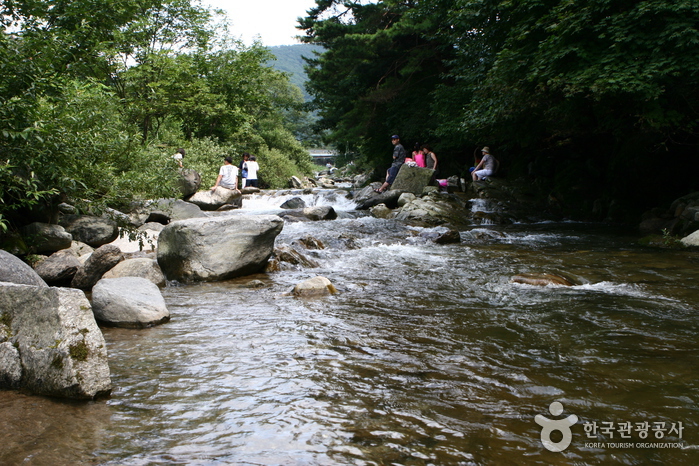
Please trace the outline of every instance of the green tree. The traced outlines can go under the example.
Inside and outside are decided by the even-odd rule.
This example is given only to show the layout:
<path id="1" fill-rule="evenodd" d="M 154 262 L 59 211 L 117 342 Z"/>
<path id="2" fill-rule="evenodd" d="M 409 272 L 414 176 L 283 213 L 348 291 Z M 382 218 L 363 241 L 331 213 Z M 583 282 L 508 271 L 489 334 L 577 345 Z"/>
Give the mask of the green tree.
<path id="1" fill-rule="evenodd" d="M 366 4 L 325 0 L 318 0 L 316 8 L 309 11 L 309 16 L 301 20 L 300 27 L 306 31 L 305 41 L 321 46 L 326 50 L 320 56 L 308 60 L 309 91 L 320 117 L 319 127 L 330 131 L 329 140 L 339 147 L 360 148 L 366 154 L 372 165 L 386 165 L 390 151 L 390 135 L 399 132 L 405 144 L 426 140 L 436 128 L 429 114 L 430 103 L 429 95 L 440 82 L 445 62 L 451 51 L 433 33 L 442 23 L 446 10 L 435 8 L 420 9 L 421 2 L 389 0 Z"/>

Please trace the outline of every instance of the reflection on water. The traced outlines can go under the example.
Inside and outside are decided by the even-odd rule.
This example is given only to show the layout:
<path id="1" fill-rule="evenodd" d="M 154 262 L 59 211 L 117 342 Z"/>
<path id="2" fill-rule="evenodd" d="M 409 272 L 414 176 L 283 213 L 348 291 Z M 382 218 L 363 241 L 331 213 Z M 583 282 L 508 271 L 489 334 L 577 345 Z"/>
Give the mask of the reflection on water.
<path id="1" fill-rule="evenodd" d="M 367 217 L 323 222 L 287 224 L 277 242 L 288 245 L 309 233 L 329 246 L 324 250 L 304 251 L 322 266 L 215 283 L 170 287 L 163 291 L 173 318 L 168 324 L 146 330 L 105 329 L 115 389 L 110 401 L 74 405 L 0 392 L 0 420 L 22 413 L 29 419 L 11 426 L 26 433 L 47 418 L 67 419 L 32 439 L 12 436 L 0 446 L 0 462 L 40 464 L 50 445 L 59 463 L 131 464 L 385 465 L 556 464 L 694 464 L 699 457 L 697 449 L 594 448 L 585 444 L 610 440 L 586 438 L 583 422 L 652 422 L 683 423 L 683 445 L 697 445 L 698 288 L 698 254 L 635 248 L 631 238 L 574 224 L 517 226 L 487 238 L 462 231 L 462 244 L 443 246 L 424 240 L 425 230 Z M 544 450 L 534 415 L 547 415 L 551 401 L 561 401 L 567 414 L 578 415 L 571 446 L 562 454 Z M 327 276 L 341 292 L 330 298 L 301 300 L 285 294 L 296 283 L 316 275 Z M 579 284 L 573 287 L 539 287 L 510 283 L 512 274 L 538 272 L 565 273 Z M 254 278 L 267 286 L 253 289 L 244 286 Z M 36 414 L 20 406 L 41 402 Z M 667 435 L 663 441 L 677 441 L 677 435 Z M 344 248 L 349 237 L 355 249 Z M 632 442 L 642 441 L 634 431 Z"/>

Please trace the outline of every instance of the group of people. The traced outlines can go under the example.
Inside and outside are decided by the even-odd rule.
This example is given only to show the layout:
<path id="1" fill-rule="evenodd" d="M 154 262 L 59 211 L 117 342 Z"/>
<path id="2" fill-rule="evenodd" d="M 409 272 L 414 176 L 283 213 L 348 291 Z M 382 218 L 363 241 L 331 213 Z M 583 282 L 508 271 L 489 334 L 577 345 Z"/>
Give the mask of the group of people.
<path id="1" fill-rule="evenodd" d="M 225 156 L 223 164 L 220 168 L 217 179 L 214 185 L 210 188 L 213 192 L 219 186 L 229 189 L 237 190 L 239 172 L 241 180 L 241 189 L 248 187 L 258 187 L 258 177 L 259 165 L 256 160 L 256 157 L 245 152 L 239 166 L 235 166 L 231 157 Z M 172 157 L 180 168 L 183 169 L 183 159 L 185 155 L 185 149 L 179 148 Z"/>
<path id="2" fill-rule="evenodd" d="M 211 189 L 213 191 L 220 186 L 229 189 L 237 190 L 238 175 L 240 172 L 241 182 L 241 189 L 248 187 L 258 187 L 258 177 L 259 165 L 256 160 L 256 157 L 245 152 L 239 166 L 234 166 L 232 158 L 228 156 L 224 158 L 224 163 L 220 168 L 218 177 L 214 185 Z"/>
<path id="3" fill-rule="evenodd" d="M 438 162 L 437 158 L 430 146 L 426 144 L 421 146 L 416 143 L 413 149 L 412 154 L 408 155 L 403 145 L 401 144 L 399 136 L 394 134 L 391 138 L 394 147 L 392 156 L 393 160 L 391 165 L 387 171 L 385 181 L 382 186 L 374 191 L 378 193 L 383 193 L 392 185 L 400 169 L 403 164 L 431 169 L 437 172 Z M 470 170 L 473 181 L 482 181 L 495 174 L 499 167 L 499 161 L 490 153 L 490 149 L 486 146 L 481 149 L 481 157 L 476 156 L 474 166 L 469 169 Z M 437 178 L 433 175 L 433 181 Z"/>
<path id="4" fill-rule="evenodd" d="M 417 143 L 415 144 L 412 152 L 409 157 L 400 140 L 399 135 L 392 135 L 391 140 L 394 146 L 393 153 L 393 159 L 392 164 L 387 171 L 386 179 L 382 186 L 374 191 L 378 193 L 383 193 L 392 185 L 401 167 L 404 163 L 410 166 L 415 166 L 437 170 L 438 162 L 437 157 L 429 145 L 426 144 L 421 146 Z"/>

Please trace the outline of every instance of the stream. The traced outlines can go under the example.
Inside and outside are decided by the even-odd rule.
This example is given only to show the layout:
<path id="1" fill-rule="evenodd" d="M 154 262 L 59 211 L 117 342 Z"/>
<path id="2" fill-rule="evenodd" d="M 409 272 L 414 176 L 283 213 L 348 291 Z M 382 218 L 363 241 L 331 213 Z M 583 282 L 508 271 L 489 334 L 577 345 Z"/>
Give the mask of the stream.
<path id="1" fill-rule="evenodd" d="M 105 328 L 114 388 L 109 400 L 70 402 L 0 390 L 0 464 L 209 465 L 307 465 L 660 464 L 691 465 L 699 463 L 699 338 L 699 252 L 640 247 L 636 232 L 599 224 L 559 223 L 480 225 L 462 231 L 459 244 L 439 245 L 428 239 L 445 228 L 419 228 L 355 212 L 353 203 L 333 190 L 302 196 L 308 205 L 333 205 L 341 216 L 333 221 L 285 223 L 276 245 L 291 245 L 320 265 L 315 269 L 288 265 L 280 272 L 249 276 L 223 282 L 168 286 L 162 291 L 173 319 L 167 324 L 144 330 Z M 545 449 L 536 415 L 559 421 L 574 414 L 570 444 L 561 452 Z M 327 298 L 299 299 L 288 294 L 293 285 L 318 275 L 327 277 L 340 292 Z M 242 211 L 221 214 L 279 213 L 279 206 L 294 193 L 260 194 L 246 200 Z M 541 287 L 510 282 L 514 274 L 546 272 L 569 276 L 577 285 Z M 296 243 L 307 235 L 323 242 L 325 249 L 305 250 Z M 554 430 L 549 439 L 558 446 L 566 439 L 563 430 Z M 561 404 L 564 412 L 548 411 L 553 401 Z M 249 288 L 251 280 L 260 280 L 264 286 Z"/>

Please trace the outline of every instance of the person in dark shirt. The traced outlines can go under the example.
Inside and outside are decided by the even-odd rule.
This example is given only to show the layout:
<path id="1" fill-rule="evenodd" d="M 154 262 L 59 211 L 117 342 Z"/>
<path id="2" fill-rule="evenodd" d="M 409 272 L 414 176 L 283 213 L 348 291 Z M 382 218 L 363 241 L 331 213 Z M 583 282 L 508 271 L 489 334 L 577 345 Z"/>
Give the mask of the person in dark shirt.
<path id="1" fill-rule="evenodd" d="M 380 188 L 374 191 L 378 193 L 383 193 L 388 189 L 395 179 L 401 166 L 405 161 L 407 154 L 406 150 L 400 142 L 400 137 L 397 135 L 393 135 L 391 139 L 394 146 L 393 153 L 393 159 L 391 167 L 387 171 L 387 176 L 385 182 Z"/>

